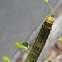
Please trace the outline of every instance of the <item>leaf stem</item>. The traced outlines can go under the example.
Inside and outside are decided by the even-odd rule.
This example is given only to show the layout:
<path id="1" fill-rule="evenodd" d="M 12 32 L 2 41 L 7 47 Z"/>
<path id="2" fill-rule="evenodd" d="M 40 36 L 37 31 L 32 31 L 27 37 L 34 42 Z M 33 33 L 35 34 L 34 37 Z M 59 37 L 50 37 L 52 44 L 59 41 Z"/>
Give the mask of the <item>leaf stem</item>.
<path id="1" fill-rule="evenodd" d="M 57 40 L 59 40 L 54 38 L 49 38 L 47 39 Z"/>
<path id="2" fill-rule="evenodd" d="M 29 50 L 25 50 L 27 51 L 28 54 L 29 52 Z"/>
<path id="3" fill-rule="evenodd" d="M 49 3 L 47 3 L 48 5 L 51 9 L 53 14 L 54 14 L 54 11 Z"/>

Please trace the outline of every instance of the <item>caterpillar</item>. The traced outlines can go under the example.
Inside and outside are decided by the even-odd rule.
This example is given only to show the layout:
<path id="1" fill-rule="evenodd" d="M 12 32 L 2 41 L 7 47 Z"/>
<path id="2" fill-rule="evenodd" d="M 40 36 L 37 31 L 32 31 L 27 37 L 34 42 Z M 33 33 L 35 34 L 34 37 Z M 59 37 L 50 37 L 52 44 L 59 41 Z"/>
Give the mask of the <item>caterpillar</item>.
<path id="1" fill-rule="evenodd" d="M 36 62 L 39 56 L 42 51 L 43 48 L 46 43 L 46 41 L 48 37 L 48 35 L 49 35 L 52 28 L 53 21 L 54 23 L 53 17 L 49 16 L 51 17 L 47 17 L 45 22 L 43 24 L 37 37 L 31 50 L 26 60 L 24 61 L 27 62 Z"/>

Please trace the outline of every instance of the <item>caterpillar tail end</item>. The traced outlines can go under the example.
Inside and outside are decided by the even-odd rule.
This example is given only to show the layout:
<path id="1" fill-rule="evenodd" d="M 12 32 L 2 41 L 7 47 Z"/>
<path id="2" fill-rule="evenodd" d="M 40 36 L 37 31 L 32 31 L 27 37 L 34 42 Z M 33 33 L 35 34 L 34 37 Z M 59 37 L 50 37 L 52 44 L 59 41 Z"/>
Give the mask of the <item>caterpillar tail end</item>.
<path id="1" fill-rule="evenodd" d="M 49 16 L 51 17 L 48 17 L 46 18 L 46 22 L 51 23 L 53 23 L 54 22 L 53 17 Z"/>

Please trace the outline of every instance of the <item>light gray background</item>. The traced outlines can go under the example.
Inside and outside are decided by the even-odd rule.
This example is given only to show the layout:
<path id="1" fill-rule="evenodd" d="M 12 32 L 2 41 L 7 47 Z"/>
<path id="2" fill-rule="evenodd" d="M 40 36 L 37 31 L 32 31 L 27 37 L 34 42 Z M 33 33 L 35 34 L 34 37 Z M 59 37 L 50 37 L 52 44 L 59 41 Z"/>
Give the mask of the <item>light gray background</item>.
<path id="1" fill-rule="evenodd" d="M 5 55 L 10 58 L 14 55 L 18 48 L 16 47 L 14 41 L 16 40 L 21 43 L 22 42 L 26 40 L 29 36 L 35 29 L 36 27 L 41 21 L 42 20 L 46 17 L 45 16 L 49 14 L 50 10 L 50 9 L 47 4 L 44 3 L 43 0 L 0 0 L 0 62 L 2 62 L 3 61 L 2 56 Z M 50 0 L 50 5 L 51 3 L 52 7 L 55 7 L 57 5 L 58 1 L 61 1 L 59 0 Z"/>

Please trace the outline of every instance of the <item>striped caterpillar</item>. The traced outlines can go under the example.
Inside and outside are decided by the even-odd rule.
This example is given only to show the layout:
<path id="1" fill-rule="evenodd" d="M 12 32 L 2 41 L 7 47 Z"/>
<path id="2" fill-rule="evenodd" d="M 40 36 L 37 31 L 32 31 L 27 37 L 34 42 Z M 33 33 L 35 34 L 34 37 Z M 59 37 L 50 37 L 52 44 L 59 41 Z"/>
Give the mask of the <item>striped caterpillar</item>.
<path id="1" fill-rule="evenodd" d="M 50 33 L 52 26 L 52 25 L 54 21 L 53 22 L 53 17 L 47 17 L 45 22 L 43 24 L 38 35 L 32 48 L 26 60 L 24 61 L 27 62 L 36 62 L 40 54 L 41 53 L 44 46 L 46 43 L 46 39 L 47 41 L 48 36 Z"/>

